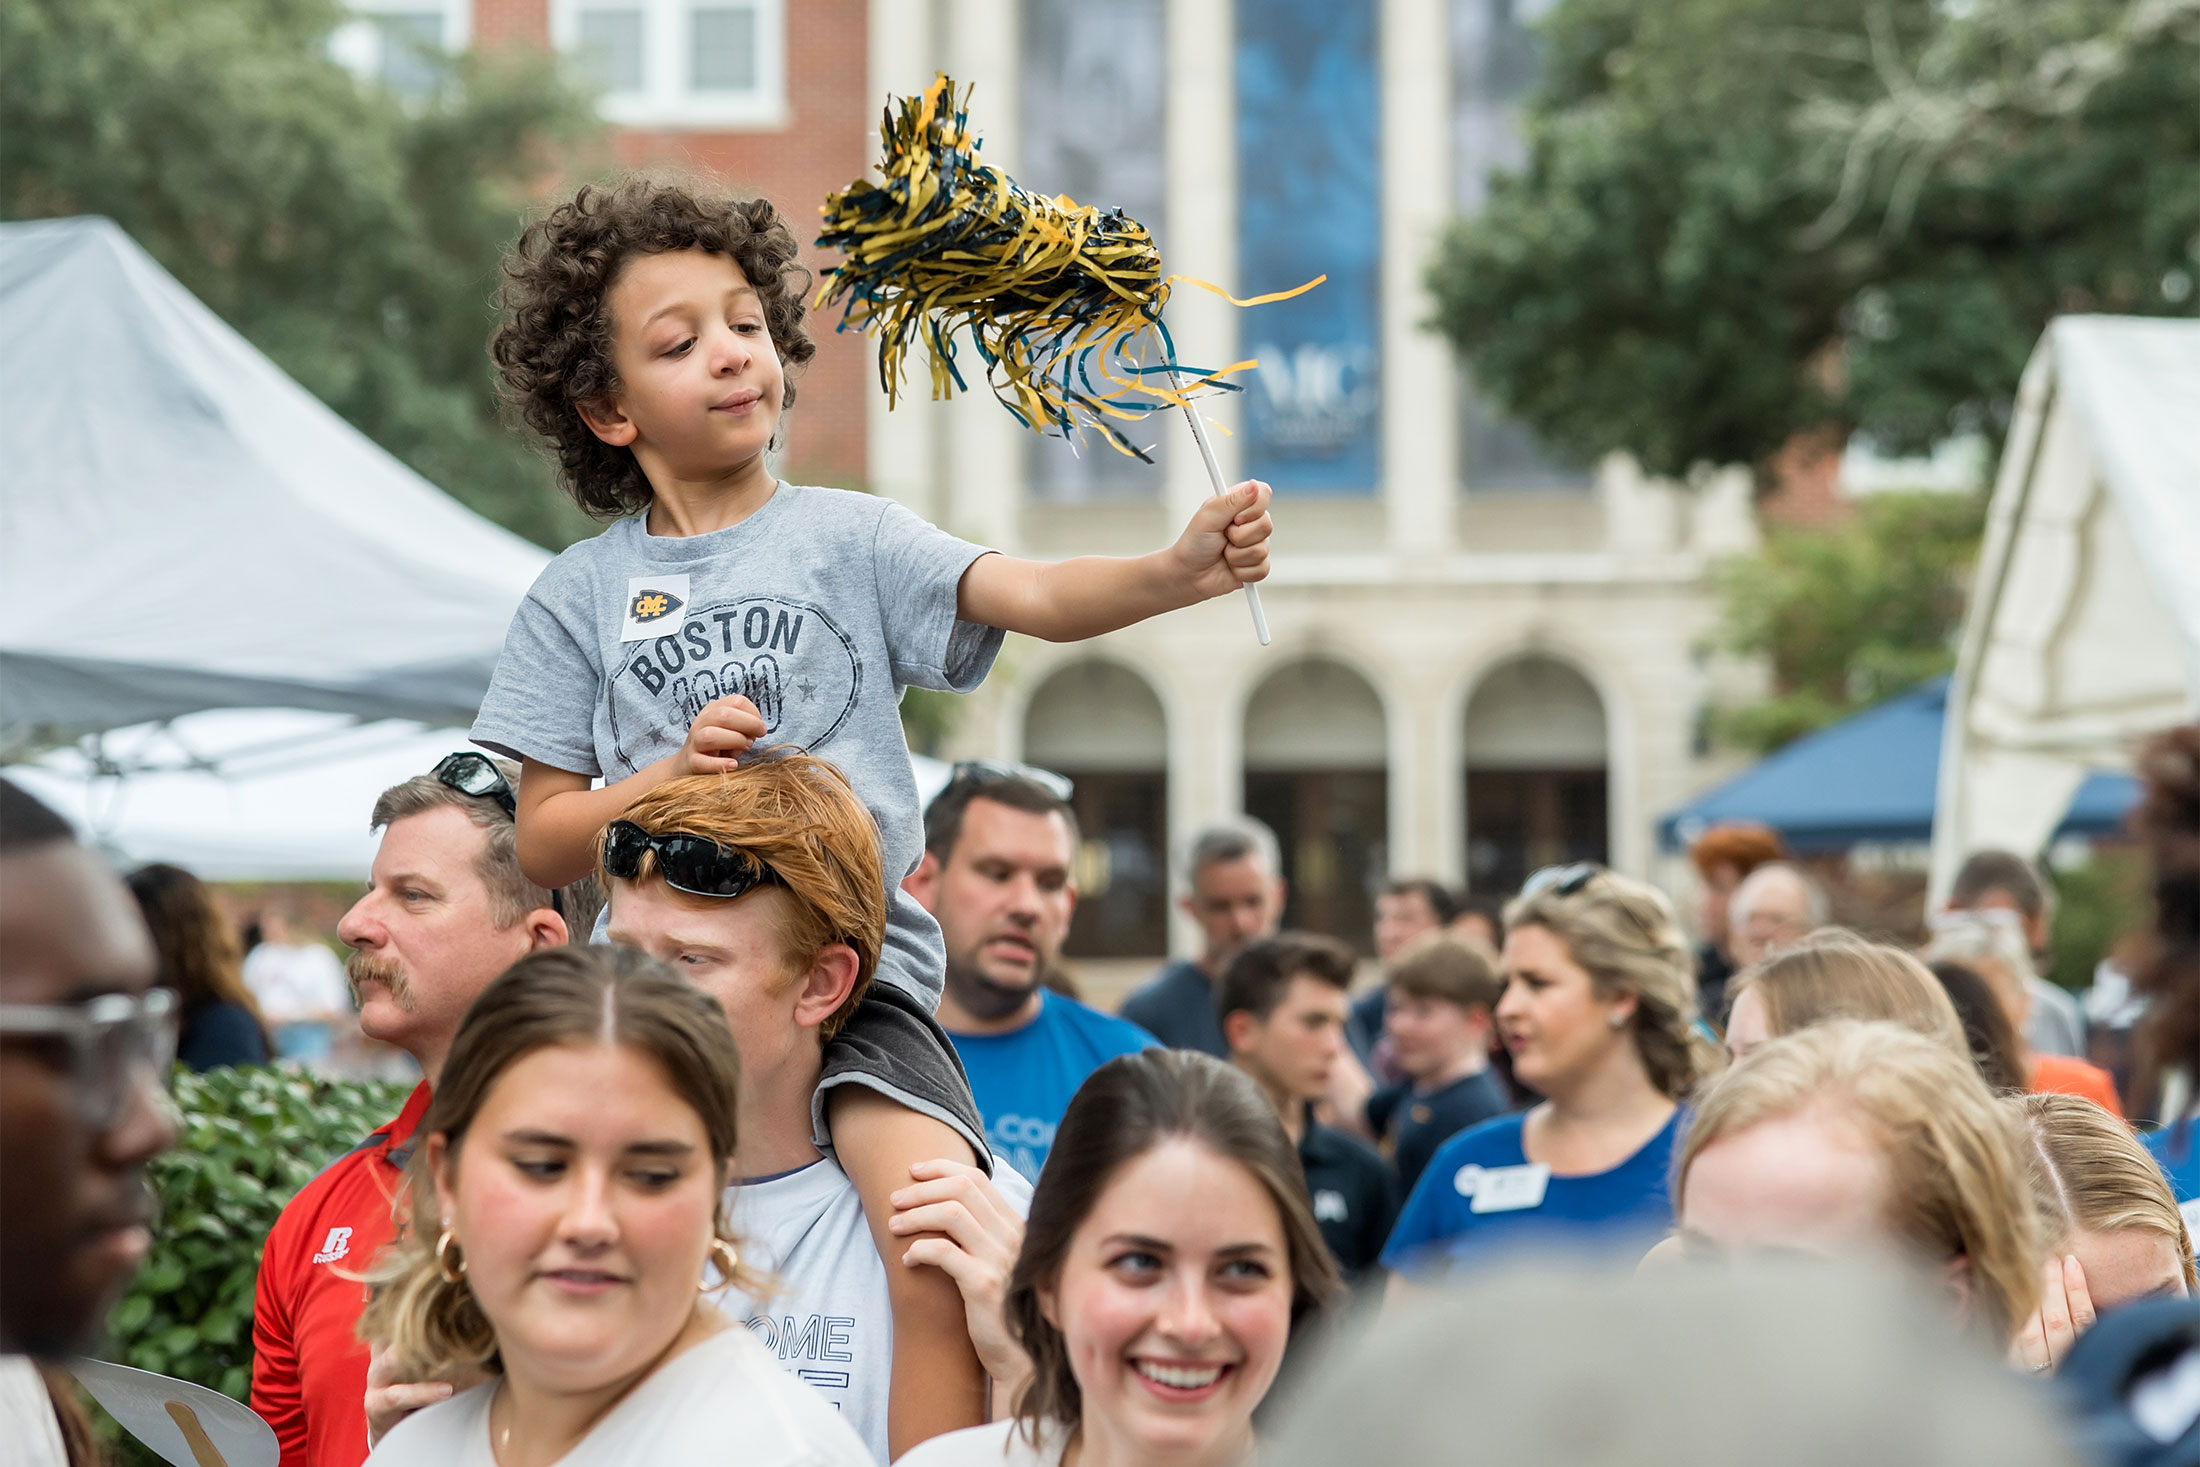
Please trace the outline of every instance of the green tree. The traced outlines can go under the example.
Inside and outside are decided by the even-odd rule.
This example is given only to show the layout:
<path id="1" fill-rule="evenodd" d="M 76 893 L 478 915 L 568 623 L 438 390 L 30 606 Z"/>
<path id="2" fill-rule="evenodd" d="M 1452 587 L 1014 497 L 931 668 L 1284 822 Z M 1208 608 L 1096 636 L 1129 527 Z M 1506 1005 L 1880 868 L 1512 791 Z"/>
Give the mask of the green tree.
<path id="1" fill-rule="evenodd" d="M 386 1082 L 336 1081 L 276 1068 L 250 1067 L 173 1073 L 171 1089 L 180 1124 L 177 1144 L 149 1165 L 149 1178 L 159 1196 L 161 1222 L 150 1257 L 110 1319 L 113 1338 L 105 1357 L 138 1368 L 182 1378 L 245 1401 L 250 1385 L 255 1282 L 264 1238 L 291 1197 L 320 1170 L 397 1114 L 410 1087 Z M 125 1462 L 150 1466 L 159 1459 L 108 1422 L 105 1431 Z"/>
<path id="2" fill-rule="evenodd" d="M 1714 709 L 1712 731 L 1722 741 L 1760 754 L 1952 668 L 1965 601 L 1966 577 L 1977 553 L 1984 518 L 1982 497 L 1929 492 L 1869 495 L 1851 521 L 1833 530 L 1773 531 L 1757 554 L 1729 560 L 1714 573 L 1722 608 L 1716 641 L 1724 650 L 1765 660 L 1773 689 L 1763 700 Z"/>
<path id="3" fill-rule="evenodd" d="M 1530 159 L 1521 174 L 1494 180 L 1486 210 L 1451 230 L 1428 271 L 1438 326 L 1455 341 L 1485 391 L 1560 448 L 1584 457 L 1627 450 L 1653 472 L 1681 475 L 1706 462 L 1763 465 L 1798 431 L 1861 430 L 1883 447 L 1911 451 L 1966 430 L 2000 437 L 2022 366 L 2045 323 L 2059 310 L 2192 314 L 2200 297 L 2200 0 L 1667 0 L 1565 0 L 1544 27 L 1545 79 L 1524 120 Z"/>
<path id="4" fill-rule="evenodd" d="M 906 739 L 912 751 L 930 757 L 937 757 L 941 748 L 954 731 L 963 713 L 964 700 L 961 695 L 912 686 L 904 692 L 900 706 L 900 714 Z"/>
<path id="5" fill-rule="evenodd" d="M 548 58 L 524 52 L 451 61 L 428 96 L 405 99 L 332 61 L 328 39 L 347 14 L 337 0 L 0 0 L 0 47 L 8 77 L 0 96 L 0 217 L 21 218 L 96 213 L 113 218 L 193 292 L 323 401 L 433 482 L 484 514 L 551 547 L 564 545 L 588 528 L 557 494 L 547 465 L 498 421 L 485 342 L 492 324 L 497 262 L 544 178 L 572 159 L 588 159 L 599 131 L 589 98 L 560 80 Z"/>

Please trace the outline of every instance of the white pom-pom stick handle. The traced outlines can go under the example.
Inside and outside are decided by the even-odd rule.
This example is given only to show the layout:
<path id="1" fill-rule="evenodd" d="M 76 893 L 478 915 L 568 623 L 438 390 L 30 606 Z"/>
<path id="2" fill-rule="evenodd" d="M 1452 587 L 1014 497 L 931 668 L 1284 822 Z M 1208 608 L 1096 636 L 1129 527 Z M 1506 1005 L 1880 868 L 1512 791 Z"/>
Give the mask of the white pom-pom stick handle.
<path id="1" fill-rule="evenodd" d="M 1227 486 L 1204 424 L 1195 407 L 1187 399 L 1183 408 L 1207 471 L 1213 492 L 1217 497 L 1227 494 Z M 1256 584 L 1248 583 L 1243 586 L 1259 644 L 1265 647 L 1271 644 L 1271 636 Z M 1177 373 L 1170 372 L 1172 386 L 1181 392 L 1183 383 Z"/>

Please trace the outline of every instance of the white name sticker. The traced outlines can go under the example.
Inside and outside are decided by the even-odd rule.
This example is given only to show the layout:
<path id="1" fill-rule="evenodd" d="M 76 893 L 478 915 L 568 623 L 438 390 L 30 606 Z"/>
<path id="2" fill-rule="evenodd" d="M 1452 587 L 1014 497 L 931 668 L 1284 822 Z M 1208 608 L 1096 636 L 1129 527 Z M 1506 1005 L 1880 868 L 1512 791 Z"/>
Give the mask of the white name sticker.
<path id="1" fill-rule="evenodd" d="M 1474 1192 L 1470 1211 L 1479 1214 L 1538 1208 L 1544 1199 L 1551 1173 L 1548 1165 L 1529 1163 L 1517 1166 L 1483 1169 Z"/>
<path id="2" fill-rule="evenodd" d="M 687 606 L 690 595 L 690 576 L 680 574 L 637 577 L 629 580 L 620 638 L 623 643 L 676 633 L 681 625 L 680 612 Z"/>
<path id="3" fill-rule="evenodd" d="M 1467 1164 L 1462 1166 L 1455 1172 L 1453 1184 L 1457 1193 L 1463 1197 L 1471 1198 L 1475 1196 L 1485 1170 L 1477 1164 Z"/>

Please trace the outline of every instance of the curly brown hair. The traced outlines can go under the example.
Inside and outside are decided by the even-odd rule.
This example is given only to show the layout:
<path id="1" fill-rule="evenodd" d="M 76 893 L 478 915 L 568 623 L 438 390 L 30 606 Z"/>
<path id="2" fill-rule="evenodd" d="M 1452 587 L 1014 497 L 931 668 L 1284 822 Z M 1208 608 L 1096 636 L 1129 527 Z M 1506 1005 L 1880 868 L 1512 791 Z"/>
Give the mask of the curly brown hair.
<path id="1" fill-rule="evenodd" d="M 608 296 L 626 264 L 637 256 L 692 249 L 730 257 L 759 293 L 771 339 L 784 368 L 806 364 L 817 349 L 803 325 L 811 273 L 797 262 L 797 239 L 769 200 L 744 199 L 646 175 L 633 175 L 605 185 L 589 185 L 525 229 L 504 259 L 499 303 L 503 318 L 489 345 L 507 405 L 556 455 L 562 485 L 584 512 L 604 520 L 644 510 L 652 503 L 652 489 L 631 451 L 597 439 L 576 409 L 603 400 L 617 391 Z M 791 407 L 796 394 L 791 375 L 785 383 L 780 410 Z"/>

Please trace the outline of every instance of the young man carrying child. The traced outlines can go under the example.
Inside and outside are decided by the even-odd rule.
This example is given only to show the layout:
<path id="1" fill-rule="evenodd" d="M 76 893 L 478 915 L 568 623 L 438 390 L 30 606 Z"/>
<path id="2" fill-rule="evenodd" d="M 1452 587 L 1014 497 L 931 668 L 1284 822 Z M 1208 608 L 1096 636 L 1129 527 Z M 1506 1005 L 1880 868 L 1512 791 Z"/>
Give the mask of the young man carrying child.
<path id="1" fill-rule="evenodd" d="M 611 939 L 656 955 L 716 999 L 725 1011 L 741 1058 L 736 1176 L 727 1193 L 730 1219 L 751 1266 L 774 1283 L 764 1300 L 730 1289 L 715 1297 L 774 1350 L 783 1364 L 829 1397 L 883 1465 L 913 1447 L 907 1413 L 892 1410 L 889 1383 L 913 1376 L 927 1394 L 952 1394 L 966 1387 L 952 1367 L 958 1355 L 977 1350 L 997 1388 L 1013 1386 L 1024 1360 L 985 1301 L 960 1296 L 951 1308 L 912 1315 L 891 1298 L 889 1280 L 904 1269 L 873 1236 L 850 1178 L 811 1133 L 812 1098 L 831 1039 L 859 1009 L 883 942 L 885 903 L 872 820 L 839 774 L 821 759 L 787 752 L 753 760 L 734 776 L 691 777 L 665 783 L 644 794 L 607 833 L 602 854 Z M 1031 1189 L 1005 1165 L 995 1169 L 999 1187 L 968 1166 L 935 1161 L 902 1184 L 905 1219 L 953 1214 L 961 1230 L 958 1289 L 968 1286 L 978 1256 L 1013 1259 Z M 983 1416 L 983 1391 L 964 1410 Z"/>
<path id="2" fill-rule="evenodd" d="M 1398 1170 L 1404 1194 L 1409 1195 L 1436 1149 L 1453 1134 L 1509 1110 L 1507 1089 L 1489 1064 L 1493 1009 L 1504 988 L 1492 961 L 1476 947 L 1445 935 L 1430 935 L 1405 949 L 1388 969 L 1385 1029 L 1404 1080 L 1376 1091 L 1367 1101 L 1366 1120 Z"/>
<path id="3" fill-rule="evenodd" d="M 1203 506 L 1173 546 L 1141 558 L 1017 561 L 947 535 L 887 498 L 779 483 L 766 461 L 795 393 L 787 371 L 811 359 L 796 241 L 773 207 L 639 178 L 587 189 L 529 228 L 507 260 L 503 323 L 491 345 L 507 397 L 556 454 L 566 491 L 611 528 L 561 554 L 537 581 L 517 614 L 471 737 L 524 761 L 518 813 L 519 859 L 531 880 L 560 886 L 593 866 L 599 833 L 648 790 L 680 776 L 729 772 L 753 749 L 793 746 L 840 767 L 878 825 L 888 912 L 876 983 L 825 1052 L 812 1125 L 856 1185 L 875 1236 L 890 1245 L 891 1192 L 908 1184 L 912 1164 L 945 1156 L 991 1163 L 966 1080 L 931 1015 L 941 990 L 945 958 L 938 926 L 898 885 L 922 855 L 916 790 L 896 705 L 908 685 L 967 692 L 981 682 L 1008 630 L 1060 641 L 1089 637 L 1235 590 L 1267 573 L 1268 487 L 1248 481 Z M 948 1402 L 972 1399 L 979 1376 L 970 1359 L 971 1392 L 919 1391 L 895 1371 L 896 1440 L 968 1424 Z M 889 1268 L 898 1316 L 961 1307 L 954 1283 L 935 1269 Z"/>

